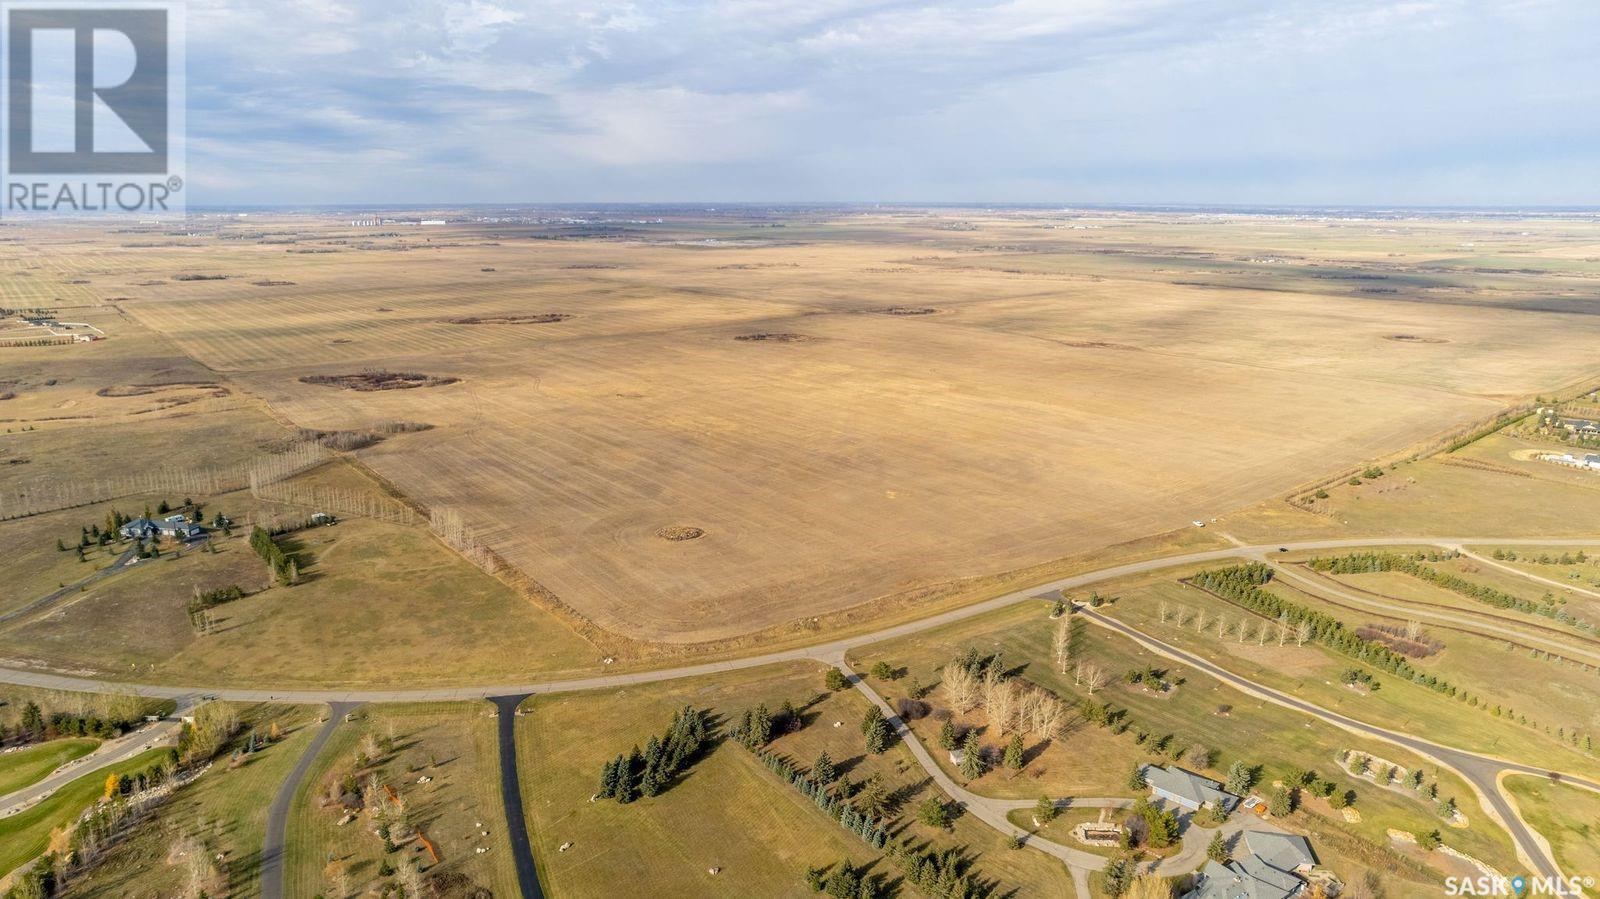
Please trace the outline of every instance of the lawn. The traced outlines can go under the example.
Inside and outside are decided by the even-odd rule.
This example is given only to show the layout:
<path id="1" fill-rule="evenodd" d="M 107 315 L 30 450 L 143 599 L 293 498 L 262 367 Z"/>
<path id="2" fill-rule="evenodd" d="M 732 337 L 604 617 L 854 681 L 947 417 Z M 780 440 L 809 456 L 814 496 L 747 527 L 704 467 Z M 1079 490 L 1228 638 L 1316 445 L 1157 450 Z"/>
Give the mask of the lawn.
<path id="1" fill-rule="evenodd" d="M 1416 876 L 1415 870 L 1386 851 L 1388 830 L 1449 829 L 1452 845 L 1502 867 L 1515 859 L 1509 838 L 1483 815 L 1468 787 L 1454 775 L 1387 744 L 1368 740 L 1243 694 L 1200 673 L 1170 663 L 1120 636 L 1081 624 L 1076 642 L 1078 657 L 1110 673 L 1110 683 L 1093 697 L 1129 710 L 1130 730 L 1120 736 L 1071 714 L 1065 735 L 1041 746 L 1028 739 L 1029 763 L 1017 777 L 994 771 L 967 785 L 977 793 L 1014 798 L 1139 795 L 1126 785 L 1134 764 L 1171 759 L 1135 741 L 1140 730 L 1155 738 L 1171 735 L 1171 746 L 1182 750 L 1199 743 L 1213 752 L 1211 766 L 1197 769 L 1220 781 L 1235 760 L 1263 767 L 1258 792 L 1302 769 L 1310 769 L 1357 793 L 1361 821 L 1337 824 L 1371 851 L 1370 859 L 1346 851 L 1341 858 L 1351 873 L 1393 863 L 1397 870 L 1384 869 L 1387 877 Z M 1000 651 L 1007 666 L 1025 678 L 1077 703 L 1088 693 L 1049 664 L 1054 623 L 1041 604 L 1010 609 L 850 653 L 852 666 L 864 671 L 880 659 L 907 672 L 898 681 L 873 683 L 888 696 L 906 695 L 912 684 L 936 685 L 939 667 L 971 645 L 983 653 Z M 1469 829 L 1450 830 L 1423 797 L 1383 789 L 1342 772 L 1335 752 L 1352 748 L 1409 767 L 1420 765 L 1430 781 L 1438 781 L 1440 797 L 1454 796 L 1469 816 Z M 1124 682 L 1122 673 L 1152 665 L 1162 670 L 1174 689 L 1163 695 Z M 912 727 L 931 747 L 938 726 L 932 716 L 915 722 Z M 966 716 L 966 723 L 987 729 L 988 719 L 976 710 Z M 944 707 L 943 691 L 935 689 L 926 698 L 937 708 Z M 953 777 L 962 778 L 939 750 L 933 754 Z M 1306 804 L 1331 816 L 1339 816 L 1318 798 Z M 999 741 L 981 730 L 983 742 L 998 747 Z M 1112 608 L 1123 611 L 1130 590 Z M 1298 664 L 1285 653 L 1276 664 Z"/>
<path id="2" fill-rule="evenodd" d="M 1497 706 L 1546 725 L 1559 736 L 1579 734 L 1600 735 L 1600 707 L 1593 699 L 1598 682 L 1595 671 L 1578 662 L 1560 661 L 1492 636 L 1479 635 L 1467 629 L 1428 624 L 1422 629 L 1429 637 L 1443 643 L 1443 650 L 1412 662 L 1420 670 L 1437 676 L 1470 692 L 1492 708 Z M 1404 629 L 1407 623 L 1405 616 L 1375 614 L 1350 609 L 1318 594 L 1275 579 L 1268 589 L 1287 600 L 1334 615 L 1353 627 L 1369 623 Z M 1385 591 L 1407 598 L 1426 595 L 1429 602 L 1449 595 L 1468 603 L 1472 601 L 1403 574 L 1343 576 L 1350 580 L 1383 577 L 1389 579 Z M 1491 613 L 1498 610 L 1480 604 Z M 1241 653 L 1253 651 L 1247 646 Z"/>
<path id="3" fill-rule="evenodd" d="M 599 652 L 565 625 L 440 543 L 422 528 L 351 517 L 334 526 L 308 529 L 279 540 L 300 559 L 302 583 L 291 587 L 272 585 L 266 565 L 249 549 L 243 527 L 217 542 L 218 553 L 189 550 L 181 557 L 148 560 L 4 634 L 23 653 L 63 668 L 136 675 L 146 681 L 267 686 L 446 684 L 592 671 L 599 666 Z M 190 626 L 186 607 L 195 592 L 233 584 L 245 588 L 246 598 L 214 608 L 216 631 L 201 637 Z M 255 506 L 242 498 L 215 506 L 242 522 Z"/>
<path id="4" fill-rule="evenodd" d="M 1534 776 L 1508 776 L 1503 782 L 1521 815 L 1530 826 L 1549 841 L 1559 869 L 1568 876 L 1600 876 L 1600 794 Z"/>
<path id="5" fill-rule="evenodd" d="M 179 894 L 186 881 L 186 868 L 168 860 L 169 849 L 181 836 L 197 837 L 220 860 L 227 873 L 230 899 L 246 899 L 259 895 L 259 864 L 267 811 L 278 789 L 317 731 L 315 709 L 306 706 L 242 705 L 237 707 L 244 728 L 208 771 L 162 804 L 153 816 L 141 822 L 87 873 L 75 878 L 65 895 L 82 899 L 161 899 Z M 265 737 L 274 722 L 280 727 L 281 739 L 249 755 L 239 767 L 229 767 L 228 754 L 245 744 L 251 730 Z"/>
<path id="6" fill-rule="evenodd" d="M 0 797 L 37 782 L 65 763 L 89 754 L 100 744 L 98 739 L 75 738 L 54 740 L 5 753 L 0 754 Z"/>
<path id="7" fill-rule="evenodd" d="M 1062 895 L 1071 889 L 1067 873 L 1058 862 L 1036 851 L 1007 851 L 998 833 L 975 819 L 959 818 L 950 833 L 933 832 L 909 819 L 930 788 L 906 747 L 897 744 L 881 755 L 865 754 L 858 725 L 868 705 L 853 689 L 834 693 L 822 690 L 822 668 L 797 663 L 695 679 L 616 690 L 535 697 L 518 723 L 519 765 L 532 840 L 546 894 L 565 897 L 613 897 L 618 883 L 648 883 L 654 895 L 799 897 L 811 894 L 803 879 L 807 868 L 836 864 L 843 857 L 891 880 L 899 875 L 879 853 L 821 813 L 807 798 L 772 774 L 746 749 L 728 740 L 716 744 L 665 792 L 624 805 L 609 800 L 591 801 L 604 762 L 665 728 L 673 712 L 686 703 L 709 709 L 720 730 L 757 702 L 776 710 L 786 698 L 802 709 L 804 728 L 778 737 L 771 748 L 806 768 L 826 749 L 846 778 L 858 782 L 876 772 L 898 796 L 897 811 L 909 837 L 940 847 L 963 846 L 975 857 L 978 873 L 1018 896 Z"/>
<path id="8" fill-rule="evenodd" d="M 1216 638 L 1214 627 L 1199 635 L 1192 628 L 1159 623 L 1159 607 L 1164 601 L 1171 608 L 1205 609 L 1210 622 L 1225 613 L 1235 623 L 1244 615 L 1238 607 L 1168 579 L 1122 591 L 1109 613 L 1176 646 L 1196 652 L 1215 663 L 1264 684 L 1355 718 L 1412 733 L 1427 734 L 1431 739 L 1467 750 L 1520 759 L 1527 763 L 1580 773 L 1600 771 L 1600 764 L 1556 738 L 1554 722 L 1550 734 L 1492 717 L 1489 713 L 1446 698 L 1428 688 L 1392 677 L 1379 677 L 1383 687 L 1378 694 L 1363 695 L 1340 684 L 1340 674 L 1355 664 L 1345 656 L 1311 645 L 1289 653 L 1270 643 L 1263 647 Z M 1341 609 L 1340 618 L 1352 627 L 1368 618 Z M 1268 589 L 1287 598 L 1296 591 L 1275 581 Z"/>
<path id="9" fill-rule="evenodd" d="M 285 883 L 288 895 L 343 899 L 324 871 L 330 859 L 337 859 L 347 868 L 352 895 L 395 879 L 378 874 L 385 862 L 398 869 L 406 858 L 418 859 L 435 885 L 455 881 L 463 890 L 473 884 L 501 897 L 517 894 L 499 789 L 494 720 L 488 703 L 371 705 L 356 711 L 356 720 L 340 724 L 295 795 L 286 837 Z M 352 770 L 353 759 L 368 735 L 393 747 L 356 776 L 362 782 L 370 774 L 380 785 L 393 788 L 406 805 L 409 821 L 433 843 L 442 859 L 434 865 L 418 841 L 403 842 L 393 854 L 386 853 L 366 814 L 340 827 L 341 809 L 321 803 L 329 778 Z"/>
<path id="10" fill-rule="evenodd" d="M 156 748 L 140 754 L 115 766 L 83 776 L 63 786 L 43 801 L 16 815 L 0 820 L 0 877 L 44 852 L 48 847 L 52 831 L 69 824 L 101 797 L 108 775 L 137 771 L 162 758 L 168 751 L 164 748 Z"/>

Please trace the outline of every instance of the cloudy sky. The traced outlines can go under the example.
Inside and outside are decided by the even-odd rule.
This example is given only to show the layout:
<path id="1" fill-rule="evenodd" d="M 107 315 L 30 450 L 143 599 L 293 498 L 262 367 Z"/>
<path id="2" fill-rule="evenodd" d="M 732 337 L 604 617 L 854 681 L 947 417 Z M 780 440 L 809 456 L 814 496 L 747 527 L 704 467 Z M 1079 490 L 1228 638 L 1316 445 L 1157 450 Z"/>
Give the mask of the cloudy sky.
<path id="1" fill-rule="evenodd" d="M 711 0 L 695 3 L 598 0 L 189 0 L 189 202 L 266 204 L 647 201 L 882 201 L 1504 205 L 1600 204 L 1600 5 L 1588 0 L 1097 0 Z"/>

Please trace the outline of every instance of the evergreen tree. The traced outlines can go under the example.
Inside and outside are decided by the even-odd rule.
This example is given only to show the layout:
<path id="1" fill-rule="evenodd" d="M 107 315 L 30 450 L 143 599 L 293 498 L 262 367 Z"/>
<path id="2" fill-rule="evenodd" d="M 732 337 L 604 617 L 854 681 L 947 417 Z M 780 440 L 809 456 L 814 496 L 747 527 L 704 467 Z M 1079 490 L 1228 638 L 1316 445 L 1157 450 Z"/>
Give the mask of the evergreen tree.
<path id="1" fill-rule="evenodd" d="M 830 784 L 837 778 L 837 772 L 834 764 L 826 750 L 822 750 L 812 767 L 811 774 L 811 780 L 819 786 Z"/>
<path id="2" fill-rule="evenodd" d="M 889 728 L 886 720 L 880 708 L 875 704 L 870 706 L 863 720 L 861 727 L 865 740 L 867 753 L 876 754 L 882 753 L 887 748 L 889 737 Z"/>
<path id="3" fill-rule="evenodd" d="M 962 746 L 963 755 L 960 766 L 960 771 L 964 778 L 970 781 L 980 777 L 986 772 L 987 768 L 976 731 L 969 731 Z"/>
<path id="4" fill-rule="evenodd" d="M 1004 754 L 1004 766 L 1013 771 L 1019 771 L 1023 768 L 1025 759 L 1024 754 L 1023 740 L 1020 734 L 1014 734 L 1008 744 Z"/>
<path id="5" fill-rule="evenodd" d="M 1039 800 L 1034 809 L 1034 816 L 1041 825 L 1048 823 L 1054 819 L 1058 814 L 1058 810 L 1052 801 L 1048 796 L 1042 795 Z"/>
<path id="6" fill-rule="evenodd" d="M 953 751 L 957 748 L 956 730 L 952 720 L 946 719 L 941 726 L 938 737 L 938 745 L 943 749 L 947 751 Z"/>
<path id="7" fill-rule="evenodd" d="M 1230 857 L 1227 848 L 1227 843 L 1220 831 L 1212 837 L 1207 847 L 1207 855 L 1210 860 L 1220 864 L 1228 861 Z"/>
<path id="8" fill-rule="evenodd" d="M 1130 790 L 1137 792 L 1146 789 L 1147 785 L 1147 781 L 1144 772 L 1144 765 L 1136 763 L 1131 770 L 1128 778 L 1127 785 Z"/>

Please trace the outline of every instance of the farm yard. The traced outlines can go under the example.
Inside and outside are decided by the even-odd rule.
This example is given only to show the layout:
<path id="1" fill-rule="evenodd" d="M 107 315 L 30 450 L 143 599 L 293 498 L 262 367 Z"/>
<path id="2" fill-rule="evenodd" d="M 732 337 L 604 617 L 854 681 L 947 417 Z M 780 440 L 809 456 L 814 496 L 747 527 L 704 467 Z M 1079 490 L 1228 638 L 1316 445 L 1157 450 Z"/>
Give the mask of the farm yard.
<path id="1" fill-rule="evenodd" d="M 433 428 L 356 451 L 363 463 L 425 508 L 450 508 L 479 542 L 600 627 L 636 639 L 688 644 L 783 628 L 872 600 L 1045 562 L 1224 514 L 1304 482 L 1309 474 L 1429 440 L 1492 415 L 1509 400 L 1589 373 L 1573 332 L 1599 326 L 1563 306 L 1582 287 L 1583 265 L 1565 256 L 1587 237 L 1578 224 L 1540 222 L 1538 239 L 1503 239 L 1472 223 L 1417 221 L 1402 228 L 1265 220 L 1218 228 L 1177 215 L 935 214 L 820 216 L 762 232 L 718 216 L 578 234 L 524 225 L 466 224 L 390 235 L 294 217 L 272 223 L 271 241 L 245 236 L 264 222 L 216 225 L 216 234 L 124 248 L 102 239 L 82 263 L 98 301 L 169 344 L 234 396 L 220 398 L 299 427 L 343 431 L 401 419 Z M 1488 273 L 1456 250 L 1467 233 L 1482 246 L 1556 260 L 1537 276 Z M 67 268 L 78 255 L 45 245 L 40 264 Z M 670 528 L 698 529 L 698 540 L 662 539 Z"/>

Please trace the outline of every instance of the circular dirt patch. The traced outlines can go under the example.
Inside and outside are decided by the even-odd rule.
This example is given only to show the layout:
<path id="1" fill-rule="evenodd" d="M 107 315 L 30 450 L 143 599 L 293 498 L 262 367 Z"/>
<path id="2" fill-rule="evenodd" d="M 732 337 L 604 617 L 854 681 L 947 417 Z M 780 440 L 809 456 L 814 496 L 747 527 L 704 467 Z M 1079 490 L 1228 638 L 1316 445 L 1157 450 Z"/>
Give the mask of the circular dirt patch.
<path id="1" fill-rule="evenodd" d="M 937 314 L 940 310 L 936 308 L 932 307 L 891 306 L 884 309 L 880 310 L 881 314 L 897 316 L 917 316 Z"/>
<path id="2" fill-rule="evenodd" d="M 749 334 L 738 335 L 734 339 L 739 341 L 754 342 L 778 342 L 783 343 L 804 342 L 814 339 L 809 336 L 797 333 L 781 332 L 758 332 Z"/>
<path id="3" fill-rule="evenodd" d="M 672 542 L 682 542 L 701 538 L 705 533 L 703 529 L 691 526 L 664 526 L 654 532 L 658 538 Z"/>
<path id="4" fill-rule="evenodd" d="M 1385 339 L 1398 342 L 1413 343 L 1438 344 L 1448 343 L 1448 339 L 1408 334 L 1394 334 L 1392 335 L 1386 335 Z"/>

